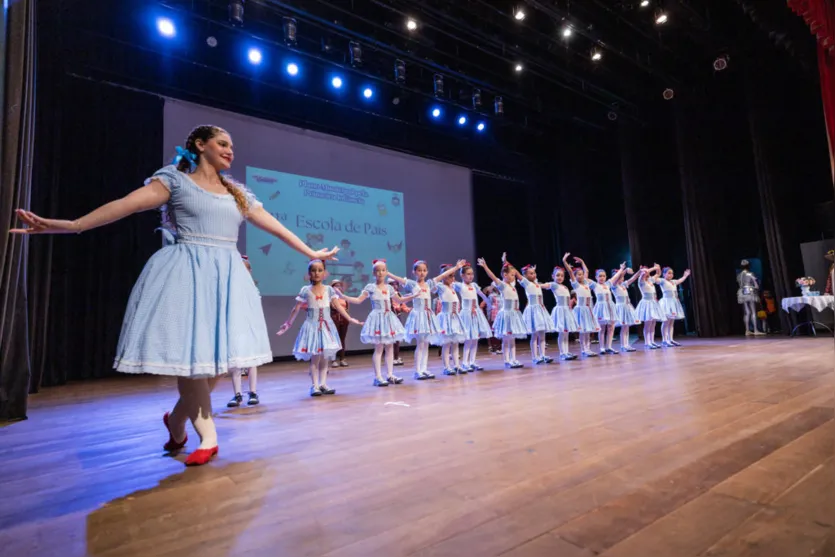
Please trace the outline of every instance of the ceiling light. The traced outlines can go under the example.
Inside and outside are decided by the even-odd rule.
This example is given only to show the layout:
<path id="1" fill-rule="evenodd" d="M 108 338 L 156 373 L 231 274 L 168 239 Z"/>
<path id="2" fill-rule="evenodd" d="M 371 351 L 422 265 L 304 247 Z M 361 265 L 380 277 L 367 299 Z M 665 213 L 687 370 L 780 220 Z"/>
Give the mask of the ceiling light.
<path id="1" fill-rule="evenodd" d="M 517 63 L 515 66 L 515 70 L 517 73 L 522 71 L 523 69 L 523 67 L 521 63 Z"/>
<path id="2" fill-rule="evenodd" d="M 562 32 L 563 37 L 567 38 L 571 36 L 572 34 L 572 30 L 570 26 L 565 26 Z"/>
<path id="3" fill-rule="evenodd" d="M 413 19 L 409 18 L 406 23 L 406 26 L 409 31 L 414 31 L 418 28 L 417 22 Z"/>
<path id="4" fill-rule="evenodd" d="M 640 3 L 640 7 L 645 8 L 649 6 L 650 4 L 650 0 L 642 0 Z"/>
<path id="5" fill-rule="evenodd" d="M 591 55 L 592 62 L 593 61 L 597 62 L 601 60 L 602 60 L 603 54 L 602 56 L 602 52 L 598 49 L 593 49 Z"/>
<path id="6" fill-rule="evenodd" d="M 525 19 L 526 15 L 523 9 L 521 8 L 517 8 L 514 12 L 514 18 L 518 21 L 522 21 Z"/>
<path id="7" fill-rule="evenodd" d="M 668 16 L 665 12 L 661 11 L 660 11 L 656 13 L 655 19 L 655 23 L 659 25 L 661 25 L 665 24 L 668 20 Z"/>

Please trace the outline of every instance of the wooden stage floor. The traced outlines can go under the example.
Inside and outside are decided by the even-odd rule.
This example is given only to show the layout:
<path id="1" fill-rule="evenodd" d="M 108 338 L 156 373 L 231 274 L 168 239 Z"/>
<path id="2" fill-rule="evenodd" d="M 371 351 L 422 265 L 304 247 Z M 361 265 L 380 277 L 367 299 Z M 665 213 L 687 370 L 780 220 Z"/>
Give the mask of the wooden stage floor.
<path id="1" fill-rule="evenodd" d="M 783 338 L 704 340 L 686 339 L 682 349 L 622 355 L 520 370 L 499 370 L 499 357 L 481 359 L 496 369 L 462 377 L 373 389 L 367 356 L 331 374 L 337 396 L 310 399 L 303 366 L 283 363 L 263 368 L 259 383 L 262 406 L 227 411 L 230 382 L 221 383 L 214 396 L 220 440 L 220 457 L 205 467 L 188 469 L 160 449 L 167 437 L 160 417 L 174 403 L 174 383 L 167 378 L 126 377 L 49 389 L 31 399 L 30 420 L 0 428 L 0 555 L 11 557 L 89 555 L 115 557 L 316 556 L 605 557 L 769 556 L 784 557 L 834 555 L 830 534 L 835 520 L 835 482 L 833 462 L 833 339 Z"/>

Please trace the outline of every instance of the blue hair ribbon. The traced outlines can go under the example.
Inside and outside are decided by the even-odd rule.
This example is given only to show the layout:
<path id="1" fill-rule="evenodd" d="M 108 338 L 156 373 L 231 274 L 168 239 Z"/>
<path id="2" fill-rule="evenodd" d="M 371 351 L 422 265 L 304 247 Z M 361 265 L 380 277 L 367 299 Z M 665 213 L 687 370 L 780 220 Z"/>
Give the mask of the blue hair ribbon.
<path id="1" fill-rule="evenodd" d="M 177 156 L 173 159 L 173 164 L 178 164 L 184 157 L 193 165 L 197 165 L 197 155 L 194 153 L 178 145 L 176 148 Z"/>

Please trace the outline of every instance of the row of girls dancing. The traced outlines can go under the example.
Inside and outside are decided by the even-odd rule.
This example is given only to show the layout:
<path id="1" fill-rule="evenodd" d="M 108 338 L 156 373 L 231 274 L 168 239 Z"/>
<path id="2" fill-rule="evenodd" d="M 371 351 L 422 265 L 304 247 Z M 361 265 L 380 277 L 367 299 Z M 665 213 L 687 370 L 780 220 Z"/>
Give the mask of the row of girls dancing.
<path id="1" fill-rule="evenodd" d="M 483 370 L 476 359 L 480 339 L 501 339 L 504 367 L 514 370 L 525 366 L 516 358 L 516 340 L 530 337 L 532 365 L 550 364 L 555 360 L 546 354 L 546 334 L 558 332 L 559 360 L 564 361 L 618 354 L 613 345 L 616 328 L 620 328 L 620 352 L 635 352 L 630 340 L 630 328 L 643 324 L 645 348 L 652 350 L 681 346 L 674 339 L 674 322 L 685 317 L 676 288 L 690 275 L 689 269 L 677 280 L 671 268 L 643 267 L 636 273 L 624 263 L 610 274 L 599 268 L 591 281 L 588 268 L 582 259 L 574 257 L 575 266 L 569 262 L 570 253 L 565 253 L 562 266 L 554 267 L 550 282 L 539 283 L 535 265 L 525 265 L 519 272 L 503 254 L 501 271 L 497 276 L 480 257 L 478 264 L 491 279 L 498 307 L 491 325 L 480 303 L 490 301 L 475 280 L 475 269 L 466 261 L 441 265 L 438 276 L 430 277 L 428 264 L 423 260 L 414 261 L 411 279 L 389 273 L 385 260 L 374 260 L 372 267 L 374 281 L 364 287 L 358 297 L 347 296 L 340 289 L 325 285 L 326 262 L 317 259 L 309 262 L 307 273 L 308 284 L 302 287 L 290 316 L 276 334 L 283 335 L 291 328 L 297 316 L 303 312 L 306 316 L 294 343 L 293 354 L 297 360 L 308 362 L 311 381 L 310 396 L 335 395 L 327 380 L 330 362 L 343 347 L 330 313 L 332 308 L 348 322 L 362 325 L 360 341 L 375 348 L 372 357 L 374 374 L 373 385 L 379 387 L 402 384 L 404 380 L 394 374 L 394 345 L 400 342 L 415 343 L 415 379 L 421 381 L 436 378 L 429 370 L 429 345 L 440 346 L 445 375 L 454 376 Z M 371 310 L 364 322 L 351 317 L 337 299 L 352 304 L 371 303 Z M 404 325 L 393 309 L 393 303 L 413 305 Z M 637 281 L 642 295 L 637 307 L 632 306 L 627 288 Z M 579 333 L 581 348 L 579 357 L 568 349 L 570 333 Z M 551 290 L 557 304 L 549 314 L 544 304 L 543 290 Z M 518 285 L 524 289 L 528 300 L 524 310 L 520 310 Z M 591 349 L 593 334 L 599 334 L 599 354 Z M 656 323 L 661 323 L 662 343 L 655 344 Z M 572 308 L 571 293 L 565 283 L 567 277 L 576 297 L 576 304 Z M 440 306 L 438 313 L 432 311 L 432 295 L 438 298 Z M 658 286 L 662 291 L 660 302 L 655 291 Z"/>

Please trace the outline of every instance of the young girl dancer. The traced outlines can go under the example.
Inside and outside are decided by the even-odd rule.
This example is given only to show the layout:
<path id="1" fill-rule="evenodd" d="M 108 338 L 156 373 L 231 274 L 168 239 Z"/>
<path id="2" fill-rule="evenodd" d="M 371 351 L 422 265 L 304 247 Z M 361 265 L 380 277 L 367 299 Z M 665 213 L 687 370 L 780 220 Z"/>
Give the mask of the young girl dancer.
<path id="1" fill-rule="evenodd" d="M 247 405 L 257 405 L 260 401 L 257 392 L 257 367 L 252 367 L 247 370 L 235 369 L 230 370 L 230 374 L 232 379 L 234 394 L 233 398 L 227 403 L 227 407 L 232 408 L 238 407 L 243 403 L 242 388 L 242 376 L 247 376 L 249 385 Z M 252 269 L 248 257 L 242 254 L 241 258 L 248 272 L 252 275 Z M 163 232 L 165 235 L 165 224 L 163 224 Z"/>
<path id="2" fill-rule="evenodd" d="M 453 283 L 454 288 L 459 295 L 462 303 L 461 320 L 464 331 L 464 338 L 463 361 L 461 367 L 462 371 L 467 372 L 480 371 L 484 369 L 476 363 L 476 357 L 479 340 L 493 338 L 492 330 L 488 321 L 479 304 L 479 297 L 486 302 L 487 298 L 478 285 L 474 282 L 475 273 L 471 263 L 466 263 L 458 270 L 462 281 Z"/>
<path id="3" fill-rule="evenodd" d="M 606 270 L 598 269 L 595 273 L 595 281 L 589 285 L 594 291 L 596 300 L 593 308 L 593 312 L 601 328 L 599 335 L 600 353 L 614 355 L 618 353 L 612 349 L 614 330 L 618 324 L 616 308 L 612 298 L 612 282 L 607 280 Z M 625 272 L 626 266 L 625 261 L 613 275 L 612 280 L 620 280 Z"/>
<path id="4" fill-rule="evenodd" d="M 632 283 L 638 279 L 639 274 L 635 274 L 631 268 L 627 268 L 626 273 L 632 275 L 631 279 L 624 280 L 622 275 L 616 280 L 611 281 L 615 297 L 615 309 L 617 318 L 620 328 L 620 348 L 621 352 L 636 352 L 635 348 L 631 346 L 630 339 L 630 326 L 639 324 L 640 320 L 638 319 L 634 308 L 629 297 L 628 288 Z M 616 275 L 617 270 L 612 270 L 613 275 Z"/>
<path id="5" fill-rule="evenodd" d="M 335 356 L 333 363 L 333 367 L 348 367 L 348 363 L 346 359 L 346 338 L 350 321 L 344 318 L 338 309 L 341 309 L 348 313 L 348 305 L 347 301 L 337 296 L 333 302 L 334 306 L 340 306 L 331 308 L 331 318 L 335 324 L 341 347 Z M 345 283 L 341 280 L 333 280 L 330 286 L 341 293 L 345 292 Z"/>
<path id="6" fill-rule="evenodd" d="M 637 318 L 644 323 L 643 331 L 645 347 L 653 350 L 662 348 L 654 342 L 655 336 L 655 327 L 656 321 L 664 321 L 666 317 L 657 300 L 657 297 L 654 274 L 661 268 L 656 264 L 651 268 L 642 267 L 639 272 L 639 277 L 638 282 L 642 297 L 636 309 Z"/>
<path id="7" fill-rule="evenodd" d="M 460 365 L 458 345 L 466 340 L 462 320 L 460 314 L 460 300 L 453 286 L 455 278 L 454 272 L 442 278 L 435 286 L 435 290 L 442 305 L 441 311 L 438 315 L 439 334 L 442 345 L 442 359 L 444 366 L 444 375 L 466 374 L 468 371 Z M 442 273 L 451 269 L 457 270 L 463 267 L 463 261 L 456 266 L 449 264 L 442 264 L 439 269 Z"/>
<path id="8" fill-rule="evenodd" d="M 327 386 L 327 378 L 329 362 L 341 348 L 338 332 L 330 314 L 331 309 L 336 309 L 343 318 L 354 324 L 363 324 L 350 317 L 346 311 L 336 303 L 336 297 L 345 297 L 339 291 L 322 283 L 326 277 L 325 263 L 317 259 L 309 261 L 307 274 L 310 284 L 302 287 L 296 299 L 297 302 L 286 322 L 282 325 L 277 333 L 280 337 L 289 329 L 302 308 L 306 308 L 306 318 L 300 329 L 293 348 L 294 357 L 300 361 L 309 361 L 309 371 L 312 383 L 309 396 L 333 395 L 337 391 Z"/>
<path id="9" fill-rule="evenodd" d="M 662 298 L 660 302 L 660 306 L 665 315 L 661 328 L 662 336 L 662 347 L 677 347 L 682 345 L 673 339 L 675 321 L 685 319 L 684 309 L 679 301 L 677 287 L 689 277 L 690 273 L 689 269 L 685 270 L 680 279 L 674 279 L 674 274 L 672 268 L 666 266 L 662 272 L 662 277 L 657 280 L 657 284 L 661 287 L 662 293 Z"/>
<path id="10" fill-rule="evenodd" d="M 386 280 L 388 273 L 385 259 L 373 260 L 372 271 L 376 282 L 366 285 L 358 297 L 344 297 L 351 303 L 361 303 L 367 299 L 371 299 L 372 309 L 362 329 L 360 338 L 363 343 L 375 345 L 372 361 L 375 375 L 373 386 L 386 387 L 390 384 L 401 384 L 403 379 L 393 374 L 393 346 L 395 342 L 405 340 L 405 331 L 403 325 L 393 312 L 391 305 L 392 298 L 402 304 L 418 296 L 416 294 L 403 297 L 397 295 L 393 288 L 387 284 Z M 382 359 L 384 351 L 387 375 L 384 379 L 382 375 Z"/>
<path id="11" fill-rule="evenodd" d="M 515 278 L 521 277 L 514 267 L 507 263 L 502 266 L 501 275 L 501 280 L 488 268 L 484 259 L 480 257 L 477 262 L 479 266 L 483 268 L 501 295 L 501 306 L 493 326 L 493 332 L 496 337 L 502 339 L 502 350 L 505 367 L 515 369 L 525 367 L 516 358 L 515 339 L 526 339 L 527 333 L 522 314 L 519 310 L 519 300 L 515 285 Z"/>
<path id="12" fill-rule="evenodd" d="M 577 332 L 579 328 L 575 317 L 571 307 L 570 292 L 568 288 L 563 284 L 565 280 L 565 271 L 561 266 L 556 266 L 552 273 L 552 281 L 550 285 L 551 290 L 556 300 L 556 305 L 551 313 L 551 317 L 554 328 L 559 333 L 558 338 L 558 343 L 560 355 L 560 360 L 568 361 L 577 359 L 577 356 L 573 354 L 569 351 L 569 341 L 570 333 Z"/>
<path id="13" fill-rule="evenodd" d="M 573 311 L 580 331 L 581 353 L 587 357 L 594 357 L 598 355 L 591 350 L 591 334 L 600 331 L 600 327 L 592 310 L 591 297 L 591 292 L 587 278 L 588 268 L 582 259 L 575 257 L 575 262 L 581 263 L 582 269 L 574 269 L 568 261 L 569 253 L 565 253 L 563 260 L 564 265 L 571 279 L 571 284 L 576 294 L 577 303 Z"/>
<path id="14" fill-rule="evenodd" d="M 428 371 L 429 344 L 441 345 L 440 330 L 437 317 L 432 310 L 432 295 L 436 288 L 437 283 L 453 273 L 458 269 L 458 265 L 446 270 L 436 277 L 428 279 L 428 266 L 425 260 L 415 260 L 413 264 L 413 279 L 398 277 L 389 273 L 388 277 L 402 285 L 412 294 L 412 309 L 407 318 L 405 326 L 405 341 L 410 342 L 417 342 L 415 353 L 415 369 L 414 378 L 418 380 L 434 379 L 435 375 Z M 463 266 L 463 260 L 458 263 Z"/>
<path id="15" fill-rule="evenodd" d="M 235 248 L 240 226 L 244 220 L 275 236 L 308 258 L 333 259 L 337 248 L 314 251 L 272 216 L 250 192 L 224 174 L 230 167 L 234 157 L 231 136 L 217 126 L 199 126 L 190 133 L 176 164 L 157 171 L 141 188 L 74 221 L 43 218 L 21 208 L 15 213 L 27 228 L 9 230 L 18 234 L 79 233 L 112 223 L 130 215 L 169 204 L 178 230 L 176 243 L 162 248 L 149 259 L 131 294 L 123 324 L 114 365 L 119 372 L 177 376 L 179 398 L 172 412 L 162 416 L 169 436 L 164 448 L 169 451 L 181 450 L 187 442 L 186 422 L 190 420 L 201 438 L 200 447 L 185 460 L 186 465 L 203 465 L 218 453 L 217 434 L 212 416 L 211 393 L 219 376 L 234 368 L 246 368 L 273 361 L 260 297 Z M 229 330 L 247 334 L 226 334 Z"/>
<path id="16" fill-rule="evenodd" d="M 502 340 L 492 335 L 492 329 L 501 306 L 501 299 L 497 289 L 492 284 L 483 290 L 488 296 L 487 304 L 488 320 L 491 330 L 491 336 L 488 340 L 489 352 L 492 354 L 500 354 L 501 350 Z"/>
<path id="17" fill-rule="evenodd" d="M 522 270 L 520 282 L 526 292 L 527 304 L 523 313 L 523 317 L 526 328 L 531 337 L 531 355 L 533 365 L 550 363 L 554 360 L 545 354 L 545 346 L 546 334 L 554 331 L 553 322 L 543 303 L 543 289 L 551 288 L 551 283 L 539 284 L 536 274 L 536 265 L 526 265 Z"/>

